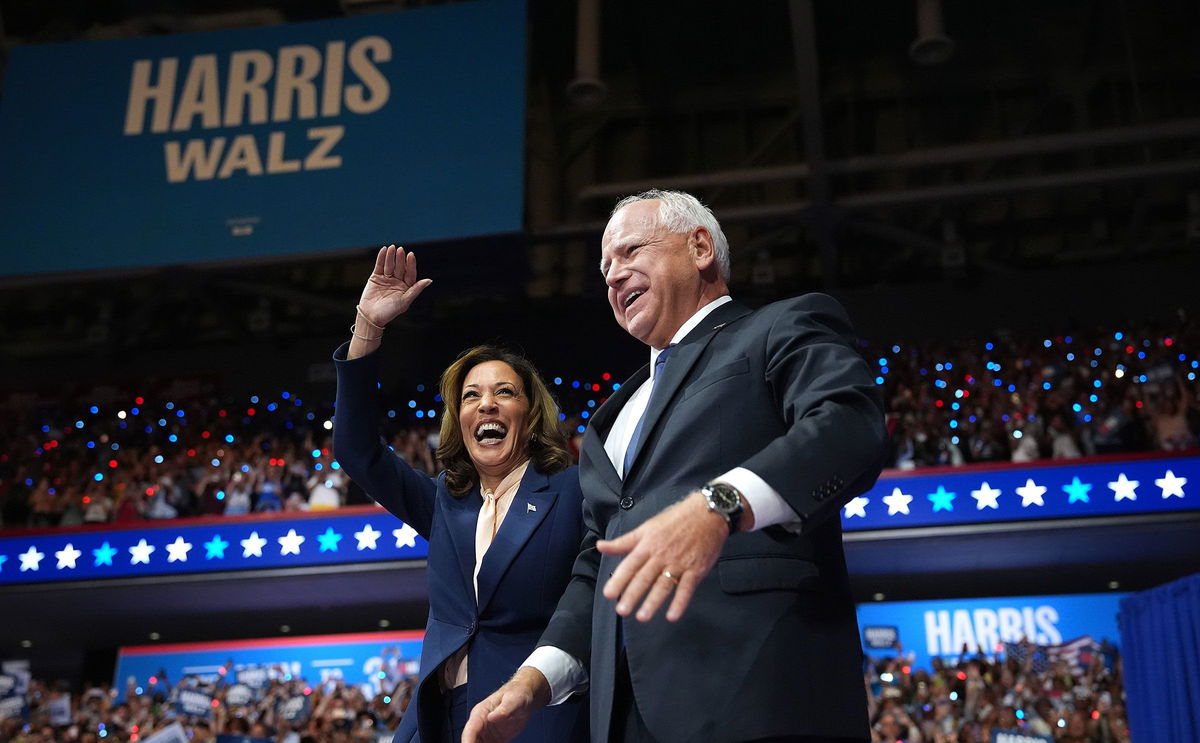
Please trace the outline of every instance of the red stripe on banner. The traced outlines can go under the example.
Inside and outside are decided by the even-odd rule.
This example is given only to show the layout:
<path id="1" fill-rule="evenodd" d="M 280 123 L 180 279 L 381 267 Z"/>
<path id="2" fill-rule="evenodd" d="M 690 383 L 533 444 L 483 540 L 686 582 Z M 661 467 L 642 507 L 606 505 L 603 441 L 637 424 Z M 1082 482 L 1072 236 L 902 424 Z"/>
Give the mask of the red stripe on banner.
<path id="1" fill-rule="evenodd" d="M 230 650 L 267 647 L 301 647 L 318 645 L 345 644 L 423 640 L 424 633 L 421 629 L 403 631 L 372 633 L 358 633 L 241 640 L 197 642 L 123 647 L 119 649 L 119 656 L 138 656 L 226 649 Z"/>
<path id="2" fill-rule="evenodd" d="M 1130 452 L 1115 454 L 1095 455 L 1088 457 L 1079 457 L 1068 460 L 1040 459 L 1029 462 L 992 462 L 954 466 L 933 466 L 908 469 L 887 468 L 880 473 L 879 480 L 901 479 L 920 476 L 939 475 L 944 476 L 1005 470 L 1040 469 L 1075 467 L 1082 465 L 1132 461 L 1157 460 L 1168 460 L 1200 456 L 1200 448 L 1177 451 Z"/>

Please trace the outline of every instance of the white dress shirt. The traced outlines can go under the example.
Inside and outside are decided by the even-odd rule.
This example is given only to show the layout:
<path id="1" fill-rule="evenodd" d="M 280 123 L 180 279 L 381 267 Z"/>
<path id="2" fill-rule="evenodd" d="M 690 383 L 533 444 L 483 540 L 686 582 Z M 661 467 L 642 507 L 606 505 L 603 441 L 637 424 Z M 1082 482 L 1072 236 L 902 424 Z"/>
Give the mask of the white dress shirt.
<path id="1" fill-rule="evenodd" d="M 745 468 L 737 467 L 712 480 L 732 486 L 741 492 L 755 515 L 751 531 L 778 524 L 797 530 L 801 523 L 796 514 L 779 493 L 756 474 Z M 586 691 L 588 680 L 587 671 L 578 660 L 559 648 L 544 646 L 536 649 L 522 665 L 536 668 L 546 677 L 551 689 L 551 705 L 560 704 L 574 693 Z M 624 458 L 633 432 L 648 406 L 656 371 L 655 363 L 663 349 L 650 348 L 650 376 L 629 398 L 618 413 L 609 431 L 604 448 L 619 476 L 624 479 Z M 670 344 L 679 343 L 714 310 L 733 299 L 726 294 L 704 306 L 683 324 L 671 339 Z"/>

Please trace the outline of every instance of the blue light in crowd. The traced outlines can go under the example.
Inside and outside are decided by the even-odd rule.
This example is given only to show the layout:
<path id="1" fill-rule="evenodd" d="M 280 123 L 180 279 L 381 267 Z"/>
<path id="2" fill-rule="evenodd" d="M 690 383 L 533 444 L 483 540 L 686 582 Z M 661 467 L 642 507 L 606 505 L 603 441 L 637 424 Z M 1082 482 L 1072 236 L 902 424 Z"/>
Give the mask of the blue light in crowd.
<path id="1" fill-rule="evenodd" d="M 968 421 L 969 419 L 969 422 L 973 423 L 977 421 L 977 417 L 974 415 L 970 415 Z"/>
<path id="2" fill-rule="evenodd" d="M 306 416 L 307 420 L 311 421 L 315 419 L 315 413 L 309 412 Z M 390 417 L 395 417 L 394 412 L 396 411 L 393 410 L 389 412 L 391 413 Z"/>
<path id="3" fill-rule="evenodd" d="M 407 404 L 410 409 L 415 409 L 416 407 L 416 401 L 410 399 Z"/>
<path id="4" fill-rule="evenodd" d="M 165 404 L 165 408 L 168 410 L 173 410 L 175 406 L 173 402 L 169 401 Z"/>
<path id="5" fill-rule="evenodd" d="M 1010 393 L 1016 391 L 1016 386 L 1013 384 L 1009 384 L 1007 388 L 1007 389 Z"/>
<path id="6" fill-rule="evenodd" d="M 1099 397 L 1095 394 L 1091 394 L 1089 397 L 1089 402 L 1094 403 L 1098 402 Z"/>
<path id="7" fill-rule="evenodd" d="M 941 363 L 937 363 L 934 368 L 938 371 L 943 371 L 944 367 L 945 366 Z"/>
<path id="8" fill-rule="evenodd" d="M 925 376 L 928 374 L 928 370 L 925 368 L 921 368 L 919 371 L 920 375 Z"/>
<path id="9" fill-rule="evenodd" d="M 330 465 L 331 469 L 336 470 L 340 470 L 340 465 L 337 461 L 333 461 Z"/>
<path id="10" fill-rule="evenodd" d="M 418 392 L 422 392 L 425 391 L 425 385 L 423 384 L 418 384 L 416 388 Z"/>
<path id="11" fill-rule="evenodd" d="M 315 450 L 312 450 L 311 454 L 314 459 L 320 457 L 322 452 L 318 449 L 313 449 Z"/>
<path id="12" fill-rule="evenodd" d="M 389 409 L 386 417 L 393 419 L 396 417 L 396 411 L 393 409 Z M 310 412 L 309 416 L 309 420 L 312 420 L 312 415 Z"/>
<path id="13" fill-rule="evenodd" d="M 172 433 L 168 436 L 168 440 L 172 443 L 174 443 L 178 441 L 178 437 L 177 435 Z"/>
<path id="14" fill-rule="evenodd" d="M 1098 356 L 1102 354 L 1102 350 L 1099 346 L 1094 349 L 1094 355 Z"/>
<path id="15" fill-rule="evenodd" d="M 1098 367 L 1098 363 L 1095 359 L 1090 362 L 1090 367 L 1092 368 L 1096 368 Z"/>
<path id="16" fill-rule="evenodd" d="M 248 473 L 250 470 L 250 466 L 247 464 L 243 464 L 240 469 L 244 473 Z"/>
<path id="17" fill-rule="evenodd" d="M 180 418 L 184 418 L 185 416 L 185 412 L 181 409 L 176 412 L 177 417 Z"/>
<path id="18" fill-rule="evenodd" d="M 416 417 L 419 418 L 424 418 L 424 411 L 422 410 L 417 410 L 416 413 Z"/>
<path id="19" fill-rule="evenodd" d="M 949 428 L 956 429 L 959 425 L 957 420 L 951 420 L 949 424 Z"/>
<path id="20" fill-rule="evenodd" d="M 301 399 L 298 397 L 293 397 L 293 402 L 295 406 L 300 406 L 302 403 Z"/>
<path id="21" fill-rule="evenodd" d="M 135 694 L 139 695 L 143 695 L 144 691 L 142 687 L 139 686 L 135 688 Z"/>
<path id="22" fill-rule="evenodd" d="M 50 426 L 48 425 L 43 425 L 41 429 L 42 433 L 48 433 L 50 430 Z M 81 427 L 83 426 L 78 426 Z"/>
<path id="23" fill-rule="evenodd" d="M 583 425 L 579 425 L 577 428 L 577 432 L 582 434 L 586 431 L 586 427 Z"/>
<path id="24" fill-rule="evenodd" d="M 286 400 L 290 398 L 290 393 L 286 391 L 285 391 L 281 393 L 281 398 Z"/>
<path id="25" fill-rule="evenodd" d="M 1017 719 L 1024 720 L 1025 718 L 1025 714 L 1023 710 L 1019 709 L 1015 711 L 1015 715 Z"/>
<path id="26" fill-rule="evenodd" d="M 144 430 L 146 434 L 152 433 L 153 429 L 153 426 L 149 425 L 147 425 Z"/>
<path id="27" fill-rule="evenodd" d="M 436 417 L 436 411 L 432 409 L 431 409 L 427 411 L 427 416 L 428 418 L 432 418 Z"/>
<path id="28" fill-rule="evenodd" d="M 1075 357 L 1074 353 L 1068 353 L 1066 356 L 1067 361 L 1074 361 Z"/>
<path id="29" fill-rule="evenodd" d="M 119 427 L 122 431 L 123 430 L 127 429 L 127 424 L 124 420 L 119 423 Z"/>
<path id="30" fill-rule="evenodd" d="M 577 389 L 581 386 L 580 381 L 576 380 L 572 382 L 572 387 Z"/>
<path id="31" fill-rule="evenodd" d="M 1200 368 L 1200 361 L 1193 360 L 1191 363 L 1191 366 L 1193 369 Z"/>
<path id="32" fill-rule="evenodd" d="M 881 366 L 887 366 L 889 361 L 885 358 L 881 357 L 878 361 L 878 365 Z"/>
<path id="33" fill-rule="evenodd" d="M 227 434 L 225 437 L 225 441 L 228 443 L 233 443 L 235 439 L 235 437 L 231 434 Z"/>
<path id="34" fill-rule="evenodd" d="M 1187 360 L 1186 359 L 1186 354 L 1182 353 L 1178 355 L 1178 360 L 1182 362 Z"/>
<path id="35" fill-rule="evenodd" d="M 993 386 L 994 386 L 998 387 L 1003 385 L 1003 384 L 1002 380 L 998 379 L 994 379 L 993 382 Z"/>
<path id="36" fill-rule="evenodd" d="M 1070 344 L 1073 342 L 1073 337 L 1069 335 L 1064 338 L 1065 343 Z"/>
<path id="37" fill-rule="evenodd" d="M 615 392 L 621 388 L 621 384 L 619 383 L 613 383 L 612 388 Z"/>
<path id="38" fill-rule="evenodd" d="M 1147 357 L 1146 356 L 1145 352 L 1141 351 L 1139 351 L 1137 355 L 1139 359 L 1144 359 Z"/>
<path id="39" fill-rule="evenodd" d="M 588 399 L 587 404 L 589 408 L 594 408 L 595 406 L 595 400 L 589 400 Z"/>
<path id="40" fill-rule="evenodd" d="M 95 447 L 95 442 L 93 441 L 88 441 L 86 446 L 90 449 L 94 449 Z"/>
<path id="41" fill-rule="evenodd" d="M 96 473 L 94 476 L 94 480 L 98 482 L 102 481 L 104 479 L 104 475 L 101 473 Z"/>
<path id="42" fill-rule="evenodd" d="M 1097 389 L 1102 387 L 1102 384 L 1101 380 L 1094 380 L 1093 385 Z"/>
<path id="43" fill-rule="evenodd" d="M 985 345 L 985 349 L 989 351 L 993 350 L 995 345 L 991 342 L 987 342 Z"/>
<path id="44" fill-rule="evenodd" d="M 1123 333 L 1119 331 L 1114 334 L 1114 339 L 1118 341 L 1122 340 L 1123 338 Z"/>
<path id="45" fill-rule="evenodd" d="M 1092 415 L 1090 414 L 1085 414 L 1084 417 L 1084 421 L 1087 422 L 1091 422 L 1092 420 Z"/>
<path id="46" fill-rule="evenodd" d="M 895 353 L 900 353 L 901 349 L 902 348 L 898 345 L 893 345 L 892 348 L 892 352 Z"/>
<path id="47" fill-rule="evenodd" d="M 224 500 L 225 496 L 225 492 L 223 490 L 219 490 L 216 494 L 216 499 L 219 500 Z"/>
<path id="48" fill-rule="evenodd" d="M 561 377 L 555 377 L 553 381 L 554 385 L 561 385 L 562 381 Z"/>
<path id="49" fill-rule="evenodd" d="M 957 445 L 961 442 L 958 436 L 954 436 L 952 437 L 951 438 L 951 443 L 955 445 Z"/>
<path id="50" fill-rule="evenodd" d="M 960 408 L 960 403 L 956 401 L 956 402 L 952 403 L 951 405 L 951 409 L 954 410 L 959 410 Z"/>
<path id="51" fill-rule="evenodd" d="M 289 430 L 291 430 L 294 428 L 294 424 L 291 420 L 287 420 L 285 423 L 285 428 Z"/>
<path id="52" fill-rule="evenodd" d="M 1080 412 L 1082 411 L 1082 407 L 1079 403 L 1075 403 L 1071 406 L 1075 412 Z"/>
<path id="53" fill-rule="evenodd" d="M 139 414 L 139 408 L 136 407 L 132 407 L 130 411 L 131 415 L 135 416 Z"/>
<path id="54" fill-rule="evenodd" d="M 1189 372 L 1187 377 L 1189 381 L 1193 381 L 1197 378 L 1195 372 Z"/>
<path id="55" fill-rule="evenodd" d="M 884 378 L 878 375 L 875 379 L 875 383 L 878 385 L 883 385 L 885 382 Z"/>
<path id="56" fill-rule="evenodd" d="M 1045 339 L 1047 340 L 1044 340 L 1043 344 L 1045 348 L 1050 348 L 1052 345 L 1052 341 L 1049 339 Z"/>
<path id="57" fill-rule="evenodd" d="M 81 419 L 75 423 L 75 427 L 78 429 L 82 429 L 84 427 L 84 423 Z M 44 432 L 48 432 L 49 427 L 47 426 L 46 425 Z"/>
<path id="58" fill-rule="evenodd" d="M 120 449 L 120 445 L 118 443 L 114 442 L 115 443 L 112 443 L 110 448 L 114 451 L 116 451 Z"/>
<path id="59" fill-rule="evenodd" d="M 100 411 L 99 410 L 98 406 L 92 405 L 89 409 L 89 410 L 92 414 L 96 414 Z"/>
<path id="60" fill-rule="evenodd" d="M 1043 390 L 1050 390 L 1052 385 L 1051 384 L 1051 383 L 1047 381 L 1048 382 L 1044 382 L 1042 386 Z"/>
<path id="61" fill-rule="evenodd" d="M 889 372 L 889 368 L 886 366 L 882 366 L 880 370 L 881 374 L 886 374 Z"/>
<path id="62" fill-rule="evenodd" d="M 1147 382 L 1147 376 L 1145 375 L 1141 375 L 1139 377 L 1138 376 L 1139 382 L 1143 383 Z"/>
<path id="63" fill-rule="evenodd" d="M 581 414 L 581 418 L 585 420 L 589 418 L 591 414 L 587 411 L 582 411 Z"/>
<path id="64" fill-rule="evenodd" d="M 165 426 L 167 425 L 167 421 L 163 418 L 159 418 L 161 419 L 158 419 L 158 424 L 160 427 Z"/>
<path id="65" fill-rule="evenodd" d="M 273 402 L 267 405 L 267 410 L 270 411 L 275 411 L 278 407 L 277 403 Z"/>
<path id="66" fill-rule="evenodd" d="M 250 402 L 253 404 L 257 404 L 259 401 L 259 397 L 256 395 L 250 397 Z"/>
<path id="67" fill-rule="evenodd" d="M 442 399 L 443 401 L 442 395 L 438 394 L 434 396 L 434 401 L 437 402 L 442 402 Z"/>
<path id="68" fill-rule="evenodd" d="M 32 478 L 27 478 L 25 481 L 25 485 L 28 487 L 32 487 L 34 484 L 34 482 Z"/>
<path id="69" fill-rule="evenodd" d="M 314 469 L 317 471 L 322 471 L 323 469 L 323 465 L 319 462 L 314 465 Z"/>
<path id="70" fill-rule="evenodd" d="M 565 414 L 560 412 L 559 415 L 559 419 L 560 421 L 564 421 L 566 420 L 566 416 Z"/>
<path id="71" fill-rule="evenodd" d="M 956 389 L 955 392 L 955 397 L 959 399 L 963 397 L 964 393 L 962 389 Z"/>
<path id="72" fill-rule="evenodd" d="M 946 370 L 952 370 L 953 366 L 951 362 L 945 362 L 944 366 Z"/>
<path id="73" fill-rule="evenodd" d="M 219 458 L 214 457 L 211 461 L 211 465 L 215 467 L 219 466 L 220 462 Z"/>
<path id="74" fill-rule="evenodd" d="M 1008 422 L 1009 418 L 1009 414 L 1005 414 L 1001 416 L 1002 421 L 1007 422 Z"/>

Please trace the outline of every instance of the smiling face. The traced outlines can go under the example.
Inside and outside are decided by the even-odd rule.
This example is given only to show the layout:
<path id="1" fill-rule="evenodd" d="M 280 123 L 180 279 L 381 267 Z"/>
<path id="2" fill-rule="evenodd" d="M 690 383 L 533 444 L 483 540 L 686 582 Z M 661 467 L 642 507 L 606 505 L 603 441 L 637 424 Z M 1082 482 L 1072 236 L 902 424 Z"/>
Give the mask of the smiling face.
<path id="1" fill-rule="evenodd" d="M 609 221 L 602 240 L 601 270 L 608 286 L 608 299 L 617 323 L 632 336 L 655 348 L 666 348 L 675 333 L 698 309 L 724 293 L 724 285 L 717 277 L 711 238 L 705 228 L 697 227 L 685 233 L 673 233 L 660 226 L 658 216 L 660 200 L 648 199 L 631 203 L 618 211 Z"/>
<path id="2" fill-rule="evenodd" d="M 506 475 L 528 458 L 527 422 L 529 418 L 530 406 L 521 378 L 510 365 L 502 361 L 486 361 L 471 368 L 465 376 L 460 394 L 459 425 L 467 452 L 480 476 L 480 482 L 486 487 L 493 488 Z"/>

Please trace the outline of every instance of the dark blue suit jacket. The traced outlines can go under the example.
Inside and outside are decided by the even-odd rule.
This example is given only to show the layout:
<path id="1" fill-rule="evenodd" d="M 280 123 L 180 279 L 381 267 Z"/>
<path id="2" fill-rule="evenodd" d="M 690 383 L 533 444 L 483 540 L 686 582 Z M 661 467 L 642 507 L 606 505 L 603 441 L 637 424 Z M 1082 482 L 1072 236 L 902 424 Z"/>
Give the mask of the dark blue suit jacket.
<path id="1" fill-rule="evenodd" d="M 429 541 L 428 578 L 430 610 L 422 652 L 419 686 L 395 737 L 397 743 L 415 740 L 439 741 L 441 709 L 422 708 L 421 697 L 436 697 L 439 666 L 464 645 L 468 645 L 468 697 L 473 706 L 507 681 L 536 645 L 566 585 L 582 539 L 581 496 L 576 467 L 551 475 L 528 469 L 492 545 L 486 553 L 478 577 L 479 597 L 476 603 L 473 586 L 476 520 L 482 501 L 478 489 L 460 498 L 449 494 L 443 474 L 434 479 L 412 469 L 386 446 L 379 434 L 378 352 L 347 362 L 345 344 L 334 353 L 338 382 L 334 449 L 339 464 L 369 495 Z M 517 741 L 552 743 L 586 740 L 586 699 L 576 698 L 537 713 Z"/>
<path id="2" fill-rule="evenodd" d="M 624 479 L 619 477 L 603 447 L 617 413 L 650 374 L 646 366 L 623 384 L 591 419 L 579 459 L 588 534 L 571 583 L 542 641 L 590 663 L 591 731 L 595 740 L 608 740 L 619 645 L 615 606 L 600 591 L 620 559 L 600 555 L 594 541 L 622 536 L 703 484 L 740 465 L 755 473 L 780 494 L 804 523 L 799 534 L 777 526 L 731 536 L 679 622 L 666 622 L 663 609 L 651 622 L 623 621 L 623 637 L 635 702 L 656 741 L 723 743 L 797 734 L 869 740 L 857 623 L 843 554 L 839 510 L 848 500 L 870 488 L 880 471 L 886 440 L 881 396 L 867 363 L 857 353 L 848 317 L 832 297 L 811 293 L 753 311 L 733 301 L 716 309 L 677 345 L 663 371 L 645 415 L 640 446 Z"/>

